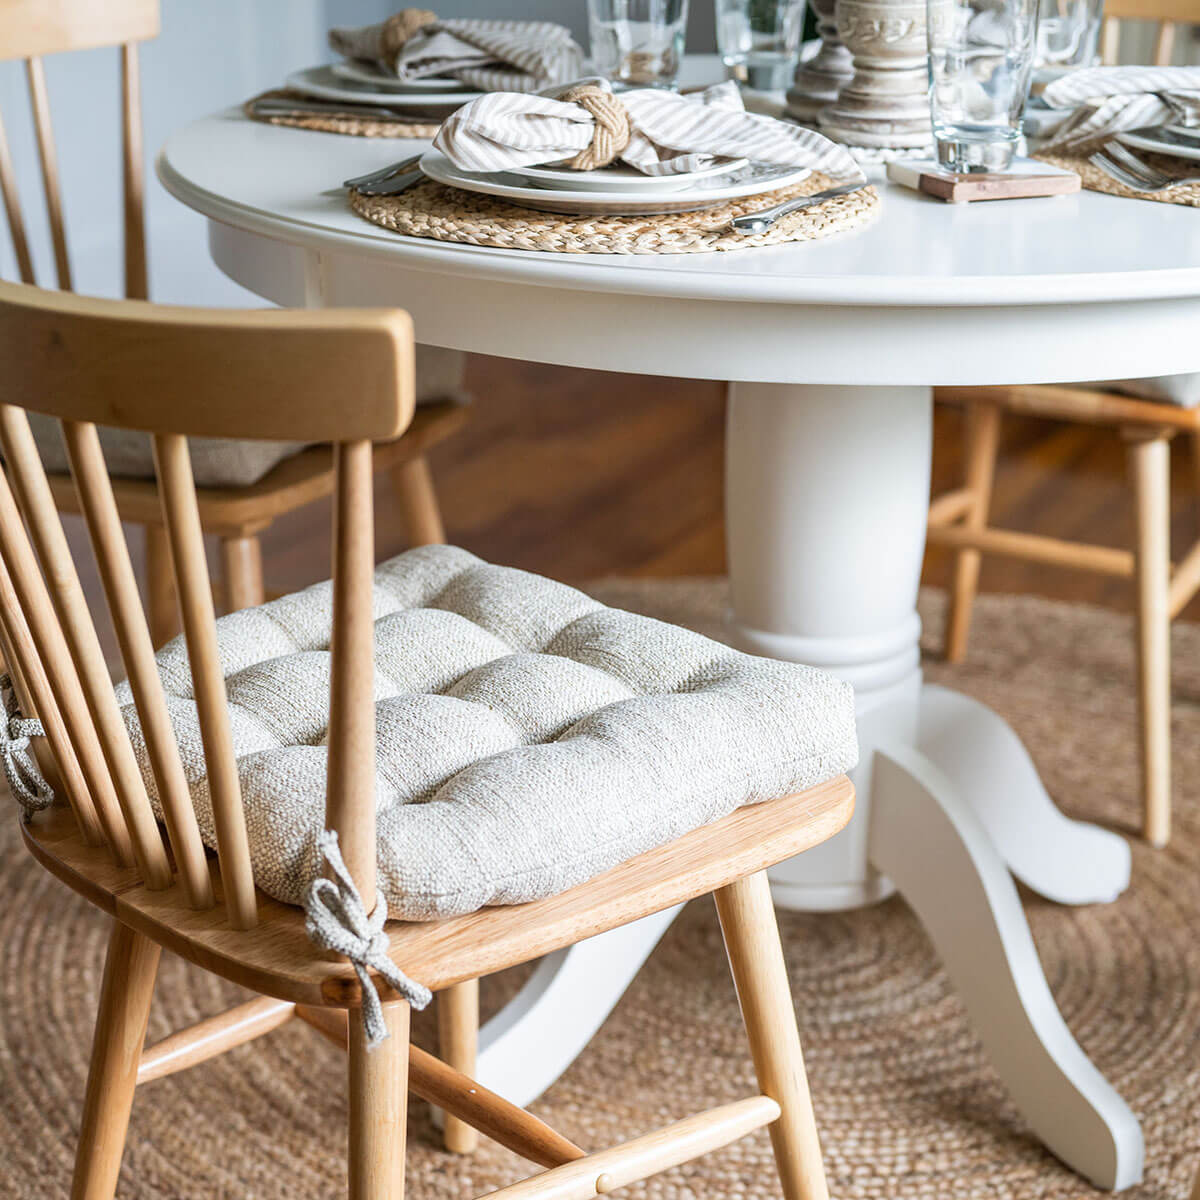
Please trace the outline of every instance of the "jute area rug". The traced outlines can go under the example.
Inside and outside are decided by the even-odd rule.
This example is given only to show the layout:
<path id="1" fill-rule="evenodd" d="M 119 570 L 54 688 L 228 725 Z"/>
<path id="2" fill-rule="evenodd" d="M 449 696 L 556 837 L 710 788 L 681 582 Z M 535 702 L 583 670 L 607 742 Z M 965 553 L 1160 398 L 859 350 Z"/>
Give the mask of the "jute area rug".
<path id="1" fill-rule="evenodd" d="M 838 915 L 780 915 L 833 1193 L 836 1198 L 999 1198 L 1077 1200 L 1098 1195 L 1039 1148 L 1006 1098 L 917 922 L 898 898 L 868 910 Z M 1182 626 L 1174 633 L 1177 837 L 1165 853 L 1134 844 L 1134 886 L 1114 905 L 1071 910 L 1025 897 L 1037 944 L 1062 1013 L 1087 1053 L 1125 1096 L 1145 1125 L 1148 1181 L 1130 1199 L 1185 1198 L 1200 1157 L 1200 781 L 1200 627 Z M 289 1026 L 220 1059 L 138 1092 L 120 1192 L 123 1197 L 333 1198 L 344 1194 L 343 1058 L 305 1027 Z M 13 817 L 0 822 L 0 1196 L 45 1200 L 67 1194 L 107 923 L 24 855 Z M 987 596 L 979 600 L 971 660 L 961 669 L 928 663 L 929 678 L 950 683 L 998 708 L 1026 739 L 1050 789 L 1067 811 L 1129 831 L 1138 812 L 1129 622 L 1111 613 L 1030 599 Z M 685 909 L 593 1043 L 535 1108 L 545 1118 L 586 1147 L 598 1147 L 752 1091 L 753 1080 L 712 906 L 705 900 Z M 416 1200 L 462 1200 L 517 1178 L 524 1164 L 487 1143 L 469 1160 L 442 1153 L 425 1106 L 416 1102 L 410 1122 L 409 1193 Z M 731 1148 L 626 1191 L 656 1200 L 753 1200 L 778 1196 L 767 1139 L 762 1132 Z M 671 582 L 612 583 L 595 589 L 606 600 L 715 632 L 725 596 L 719 583 Z M 152 1040 L 238 1000 L 238 990 L 165 957 L 151 1027 Z M 514 973 L 485 984 L 485 1003 L 496 1006 L 518 983 Z M 940 641 L 940 596 L 924 601 L 930 646 Z M 432 1024 L 423 1015 L 417 1033 L 427 1042 Z"/>

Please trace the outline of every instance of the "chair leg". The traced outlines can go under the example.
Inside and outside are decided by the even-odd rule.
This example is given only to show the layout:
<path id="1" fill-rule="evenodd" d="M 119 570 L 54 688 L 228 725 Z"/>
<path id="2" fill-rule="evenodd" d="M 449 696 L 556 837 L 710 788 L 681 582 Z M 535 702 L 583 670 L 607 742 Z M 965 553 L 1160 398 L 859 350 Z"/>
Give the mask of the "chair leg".
<path id="1" fill-rule="evenodd" d="M 427 458 L 421 456 L 400 464 L 391 470 L 391 478 L 402 512 L 402 517 L 410 543 L 414 546 L 445 543 L 445 532 Z"/>
<path id="2" fill-rule="evenodd" d="M 968 412 L 966 487 L 972 494 L 973 502 L 965 517 L 964 527 L 973 530 L 985 529 L 988 520 L 1002 414 L 998 405 L 974 401 Z M 949 662 L 960 662 L 965 658 L 974 599 L 977 592 L 982 553 L 976 549 L 964 548 L 957 551 L 946 626 L 945 657 Z"/>
<path id="3" fill-rule="evenodd" d="M 222 537 L 221 542 L 222 569 L 227 613 L 263 604 L 265 597 L 261 544 L 257 535 L 235 537 Z"/>
<path id="4" fill-rule="evenodd" d="M 160 524 L 144 525 L 147 602 L 147 620 L 153 643 L 157 650 L 179 632 L 179 619 L 170 549 L 165 527 Z"/>
<path id="5" fill-rule="evenodd" d="M 1171 805 L 1170 688 L 1170 635 L 1169 582 L 1170 578 L 1169 439 L 1161 433 L 1141 436 L 1129 435 L 1128 457 L 1135 502 L 1136 524 L 1135 564 L 1137 596 L 1137 647 L 1140 732 L 1144 803 L 1144 836 L 1153 846 L 1165 846 L 1170 834 Z"/>
<path id="6" fill-rule="evenodd" d="M 796 1018 L 766 872 L 758 872 L 717 890 L 714 895 L 760 1090 L 779 1104 L 783 1113 L 769 1128 L 784 1200 L 829 1200 L 817 1129 L 804 1066 Z"/>
<path id="7" fill-rule="evenodd" d="M 107 953 L 71 1195 L 72 1200 L 113 1200 L 118 1178 L 161 949 L 158 944 L 114 920 Z"/>
<path id="8" fill-rule="evenodd" d="M 373 1050 L 368 1050 L 360 1012 L 352 1009 L 349 1015 L 349 1200 L 403 1200 L 406 1127 L 410 1009 L 405 1002 L 386 1005 L 384 1011 L 390 1036 Z"/>
<path id="9" fill-rule="evenodd" d="M 468 980 L 450 987 L 438 993 L 436 998 L 440 1057 L 456 1070 L 470 1076 L 475 1075 L 479 1021 L 479 980 Z M 447 1114 L 444 1119 L 443 1140 L 446 1149 L 455 1153 L 472 1153 L 478 1146 L 478 1134 L 474 1127 L 456 1117 Z"/>

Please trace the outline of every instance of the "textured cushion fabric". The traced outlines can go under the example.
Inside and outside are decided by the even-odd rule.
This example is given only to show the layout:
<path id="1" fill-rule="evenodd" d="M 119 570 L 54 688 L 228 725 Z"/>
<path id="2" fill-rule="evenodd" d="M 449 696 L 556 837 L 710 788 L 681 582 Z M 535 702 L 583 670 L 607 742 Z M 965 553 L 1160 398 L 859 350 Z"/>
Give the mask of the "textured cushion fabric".
<path id="1" fill-rule="evenodd" d="M 1116 391 L 1143 399 L 1187 407 L 1200 406 L 1200 372 L 1173 375 L 1101 382 L 1081 386 L 1093 389 Z"/>
<path id="2" fill-rule="evenodd" d="M 387 561 L 374 574 L 378 878 L 392 916 L 427 920 L 552 895 L 745 805 L 806 789 L 849 769 L 858 756 L 850 686 L 812 668 L 745 655 L 693 632 L 601 604 L 571 587 L 520 571 L 486 564 L 460 548 L 427 545 Z M 324 823 L 332 587 L 328 582 L 218 621 L 219 643 L 256 881 L 270 896 L 299 904 L 317 868 L 316 838 Z M 211 805 L 185 644 L 177 637 L 157 657 L 204 840 L 214 845 Z M 155 805 L 154 780 L 127 684 L 120 684 L 118 698 Z"/>
<path id="3" fill-rule="evenodd" d="M 255 483 L 286 458 L 305 448 L 306 443 L 290 441 L 251 441 L 220 438 L 190 438 L 189 446 L 195 483 L 201 487 L 240 487 Z M 460 397 L 465 357 L 462 352 L 426 346 L 416 346 L 416 380 L 418 405 Z M 155 477 L 150 437 L 139 432 L 102 427 L 100 433 L 102 447 L 111 476 L 119 478 L 146 479 Z M 56 419 L 32 412 L 28 417 L 47 472 L 59 474 L 67 473 L 67 459 Z"/>

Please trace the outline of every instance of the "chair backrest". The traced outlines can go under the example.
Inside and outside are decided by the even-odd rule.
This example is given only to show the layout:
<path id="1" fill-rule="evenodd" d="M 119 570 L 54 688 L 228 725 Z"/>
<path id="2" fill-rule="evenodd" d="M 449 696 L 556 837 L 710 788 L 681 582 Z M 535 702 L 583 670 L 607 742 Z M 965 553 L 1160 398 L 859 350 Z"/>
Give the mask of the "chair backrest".
<path id="1" fill-rule="evenodd" d="M 142 300 L 148 296 L 144 209 L 140 83 L 137 42 L 155 37 L 159 31 L 159 0 L 0 0 L 0 60 L 24 59 L 40 159 L 46 208 L 54 254 L 57 286 L 70 290 L 72 277 L 62 205 L 57 155 L 42 55 L 105 46 L 119 46 L 121 59 L 122 159 L 124 247 L 124 295 Z M 0 189 L 22 282 L 36 283 L 30 249 L 3 122 L 0 115 Z"/>
<path id="2" fill-rule="evenodd" d="M 1157 26 L 1153 55 L 1153 65 L 1171 65 L 1178 26 L 1200 24 L 1200 0 L 1104 0 L 1104 21 L 1101 44 L 1101 58 L 1107 65 L 1117 62 L 1120 34 L 1120 22 L 1124 20 L 1155 22 Z"/>
<path id="3" fill-rule="evenodd" d="M 399 436 L 413 416 L 414 354 L 411 321 L 403 312 L 382 310 L 252 311 L 173 309 L 136 301 L 95 300 L 18 283 L 0 283 L 0 615 L 0 643 L 23 708 L 41 717 L 58 780 L 87 840 L 107 842 L 119 863 L 136 862 L 148 887 L 171 887 L 174 876 L 113 691 L 102 651 L 25 410 L 57 417 L 146 744 L 180 886 L 192 906 L 214 904 L 209 870 L 155 663 L 153 647 L 100 445 L 96 422 L 152 434 L 157 478 L 191 668 L 213 811 L 222 888 L 231 924 L 242 929 L 256 923 L 256 905 L 209 578 L 186 437 L 197 435 L 333 442 L 336 477 L 332 565 L 334 585 L 327 817 L 369 911 L 375 904 L 375 842 L 372 576 L 374 567 L 371 441 Z"/>

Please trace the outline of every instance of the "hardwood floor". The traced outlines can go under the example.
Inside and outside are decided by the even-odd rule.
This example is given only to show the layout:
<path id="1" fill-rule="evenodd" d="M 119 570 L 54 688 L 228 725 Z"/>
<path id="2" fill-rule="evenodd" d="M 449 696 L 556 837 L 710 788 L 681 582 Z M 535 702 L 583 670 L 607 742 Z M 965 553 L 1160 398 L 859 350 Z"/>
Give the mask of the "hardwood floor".
<path id="1" fill-rule="evenodd" d="M 437 448 L 431 459 L 450 540 L 489 559 L 575 582 L 610 574 L 661 575 L 718 574 L 725 570 L 722 500 L 724 388 L 718 383 L 598 373 L 477 356 L 470 361 L 467 383 L 478 399 L 466 432 Z M 1122 447 L 1115 434 L 1012 416 L 1006 419 L 997 478 L 995 520 L 1009 527 L 1129 547 L 1133 525 Z M 276 523 L 264 538 L 267 585 L 272 592 L 291 591 L 328 575 L 329 508 L 320 503 Z M 1033 593 L 1132 611 L 1132 589 L 1123 581 L 992 558 L 984 560 L 982 590 Z M 1173 471 L 1174 549 L 1178 557 L 1200 534 L 1189 447 L 1177 438 Z M 939 406 L 935 424 L 934 489 L 954 486 L 961 474 L 961 413 Z M 377 479 L 377 554 L 383 558 L 407 545 L 387 479 Z M 944 585 L 948 576 L 948 554 L 933 550 L 927 555 L 925 581 Z M 85 586 L 102 611 L 98 581 L 85 571 Z M 1200 619 L 1199 599 L 1183 613 L 1185 619 Z M 69 518 L 72 541 L 83 540 L 81 525 Z"/>
<path id="2" fill-rule="evenodd" d="M 468 383 L 478 400 L 468 431 L 437 449 L 432 462 L 450 539 L 492 560 L 574 581 L 615 573 L 644 575 L 713 574 L 725 571 L 722 502 L 724 387 L 717 383 L 598 373 L 479 357 L 470 362 Z M 1006 417 L 996 488 L 995 519 L 1009 527 L 1121 546 L 1131 545 L 1133 522 L 1121 443 L 1113 433 L 1030 419 Z M 994 558 L 984 560 L 983 590 L 1026 592 L 1132 610 L 1132 591 L 1123 581 Z M 289 589 L 311 581 L 323 564 L 328 512 L 309 510 L 275 527 L 267 541 L 268 575 L 272 589 Z M 1189 448 L 1180 438 L 1173 454 L 1174 546 L 1179 555 L 1200 535 Z M 935 426 L 934 490 L 955 485 L 961 474 L 961 413 L 939 406 Z M 390 497 L 382 480 L 378 492 L 379 554 L 392 554 L 405 545 Z M 931 550 L 926 562 L 926 581 L 946 583 L 949 555 Z M 1194 601 L 1183 616 L 1200 619 L 1200 602 Z"/>

